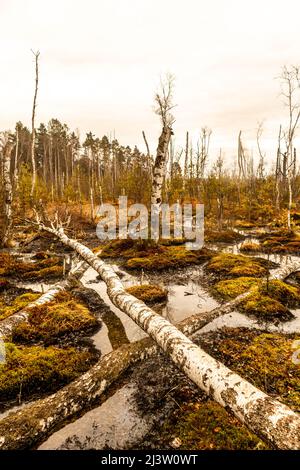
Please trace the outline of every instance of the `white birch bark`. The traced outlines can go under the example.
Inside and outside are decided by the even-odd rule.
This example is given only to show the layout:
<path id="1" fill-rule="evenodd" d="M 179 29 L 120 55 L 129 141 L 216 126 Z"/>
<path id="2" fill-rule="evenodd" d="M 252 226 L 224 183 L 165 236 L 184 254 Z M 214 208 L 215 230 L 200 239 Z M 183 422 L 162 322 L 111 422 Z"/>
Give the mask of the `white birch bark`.
<path id="1" fill-rule="evenodd" d="M 151 197 L 151 204 L 159 209 L 161 205 L 162 201 L 162 189 L 165 172 L 167 155 L 169 145 L 172 133 L 171 127 L 167 125 L 164 125 L 160 136 L 158 145 L 157 150 L 156 157 L 153 169 L 153 175 Z"/>
<path id="2" fill-rule="evenodd" d="M 37 97 L 39 76 L 38 61 L 40 53 L 36 52 L 37 53 L 33 53 L 35 57 L 35 87 L 33 103 L 32 112 L 32 116 L 31 123 L 32 127 L 31 144 L 31 152 L 32 174 L 32 180 L 31 191 L 30 195 L 32 199 L 33 197 L 36 184 L 36 171 L 35 148 L 35 141 L 36 137 L 35 124 L 35 116 Z"/>
<path id="3" fill-rule="evenodd" d="M 12 209 L 13 191 L 10 172 L 11 166 L 11 156 L 13 145 L 4 135 L 3 143 L 1 143 L 1 150 L 3 154 L 3 179 L 4 193 L 3 210 L 4 220 L 2 234 L 2 238 L 1 245 L 5 247 L 9 245 L 11 234 L 13 220 L 12 219 Z"/>
<path id="4" fill-rule="evenodd" d="M 55 235 L 66 245 L 72 248 L 91 266 L 96 270 L 107 285 L 107 292 L 112 302 L 138 324 L 160 347 L 190 379 L 218 403 L 230 410 L 240 421 L 244 423 L 256 434 L 275 448 L 286 449 L 300 449 L 300 417 L 285 405 L 273 399 L 233 372 L 221 363 L 213 358 L 191 341 L 174 326 L 143 303 L 126 292 L 118 276 L 113 269 L 95 256 L 92 251 L 80 243 L 67 237 L 62 229 L 56 230 L 41 225 L 41 228 Z"/>

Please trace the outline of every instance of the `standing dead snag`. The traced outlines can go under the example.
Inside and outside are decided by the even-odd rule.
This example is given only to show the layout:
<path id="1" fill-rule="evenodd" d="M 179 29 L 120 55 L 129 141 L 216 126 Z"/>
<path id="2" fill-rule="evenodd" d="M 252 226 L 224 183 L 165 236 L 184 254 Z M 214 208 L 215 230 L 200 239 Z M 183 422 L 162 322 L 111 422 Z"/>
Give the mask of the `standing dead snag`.
<path id="1" fill-rule="evenodd" d="M 35 115 L 37 98 L 38 86 L 39 74 L 38 61 L 40 53 L 39 51 L 35 52 L 32 51 L 34 55 L 35 59 L 35 89 L 33 103 L 32 114 L 32 118 L 31 122 L 32 126 L 31 143 L 31 152 L 32 174 L 32 181 L 30 197 L 33 198 L 35 188 L 36 184 L 36 176 L 37 178 L 36 172 L 35 149 L 35 138 L 36 134 L 35 129 Z"/>
<path id="2" fill-rule="evenodd" d="M 283 175 L 284 179 L 287 179 L 288 199 L 287 228 L 291 232 L 291 211 L 293 203 L 293 189 L 292 184 L 295 178 L 296 164 L 295 154 L 293 145 L 300 118 L 300 71 L 299 67 L 293 66 L 289 68 L 285 66 L 282 70 L 282 75 L 278 78 L 281 80 L 282 88 L 282 94 L 286 101 L 285 104 L 288 109 L 288 127 L 284 134 L 286 150 L 283 155 Z"/>
<path id="3" fill-rule="evenodd" d="M 3 212 L 4 218 L 2 232 L 2 240 L 0 244 L 3 248 L 9 245 L 11 234 L 13 221 L 12 208 L 13 190 L 10 171 L 11 169 L 11 156 L 13 148 L 13 143 L 6 132 L 2 137 L 0 144 L 0 151 L 4 157 L 2 158 L 3 164 L 3 185 L 4 189 L 3 200 Z"/>
<path id="4" fill-rule="evenodd" d="M 40 225 L 40 228 L 58 237 L 62 243 L 74 249 L 101 277 L 107 286 L 107 292 L 111 301 L 145 331 L 172 360 L 191 380 L 216 401 L 224 407 L 230 409 L 239 420 L 244 423 L 257 435 L 274 447 L 282 449 L 300 449 L 300 417 L 286 406 L 270 397 L 236 374 L 221 363 L 213 358 L 197 346 L 168 321 L 131 295 L 127 293 L 119 277 L 112 268 L 99 258 L 89 249 L 77 241 L 69 238 L 64 232 L 62 228 L 57 229 Z"/>
<path id="5" fill-rule="evenodd" d="M 155 101 L 157 105 L 155 112 L 160 116 L 162 123 L 162 129 L 157 149 L 153 170 L 153 176 L 151 196 L 151 203 L 157 210 L 159 212 L 162 201 L 162 190 L 166 167 L 166 162 L 171 136 L 173 135 L 172 126 L 174 122 L 174 118 L 171 112 L 173 105 L 173 93 L 174 79 L 171 75 L 167 75 L 165 82 L 161 82 L 161 92 L 156 94 Z"/>

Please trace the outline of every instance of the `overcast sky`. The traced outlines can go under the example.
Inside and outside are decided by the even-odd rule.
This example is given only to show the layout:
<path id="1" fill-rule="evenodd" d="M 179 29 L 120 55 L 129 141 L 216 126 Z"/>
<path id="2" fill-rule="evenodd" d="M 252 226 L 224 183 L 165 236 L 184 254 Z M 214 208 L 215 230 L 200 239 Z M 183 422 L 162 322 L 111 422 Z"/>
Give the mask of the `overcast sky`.
<path id="1" fill-rule="evenodd" d="M 159 129 L 158 117 L 153 114 L 153 97 L 160 75 L 168 71 L 176 76 L 175 100 L 176 104 L 174 130 L 177 143 L 182 144 L 186 129 L 192 133 L 196 141 L 197 132 L 204 124 L 212 128 L 212 152 L 216 154 L 219 147 L 223 148 L 228 158 L 233 154 L 239 129 L 243 130 L 249 148 L 254 147 L 255 130 L 258 121 L 265 120 L 264 148 L 273 151 L 279 123 L 284 121 L 285 112 L 279 92 L 278 76 L 282 65 L 300 64 L 300 0 L 205 0 L 0 0 L 0 50 L 1 54 L 0 129 L 12 128 L 18 119 L 29 126 L 34 82 L 34 67 L 31 49 L 40 50 L 40 86 L 36 121 L 46 122 L 54 116 L 65 122 L 72 128 L 79 128 L 82 138 L 89 129 L 99 136 L 114 130 L 118 139 L 124 144 L 136 145 L 144 149 L 140 131 L 145 130 L 154 152 Z"/>

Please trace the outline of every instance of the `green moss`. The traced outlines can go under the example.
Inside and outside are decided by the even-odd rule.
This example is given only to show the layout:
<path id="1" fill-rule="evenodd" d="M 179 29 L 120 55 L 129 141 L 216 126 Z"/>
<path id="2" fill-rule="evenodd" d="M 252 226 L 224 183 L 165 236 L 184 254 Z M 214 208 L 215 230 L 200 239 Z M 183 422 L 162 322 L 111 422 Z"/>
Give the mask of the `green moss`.
<path id="1" fill-rule="evenodd" d="M 241 294 L 242 294 L 253 288 L 258 286 L 261 281 L 258 279 L 251 277 L 238 277 L 237 279 L 233 279 L 221 281 L 217 283 L 214 287 L 217 292 L 224 298 L 234 298 Z"/>
<path id="2" fill-rule="evenodd" d="M 41 280 L 54 279 L 59 278 L 63 276 L 63 267 L 61 266 L 56 265 L 56 266 L 45 267 L 45 268 L 37 270 L 33 270 L 28 272 L 23 273 L 22 279 L 26 280 L 32 280 L 36 281 Z"/>
<path id="3" fill-rule="evenodd" d="M 167 291 L 163 289 L 159 286 L 158 285 L 144 284 L 146 285 L 141 285 L 133 286 L 125 290 L 127 291 L 127 292 L 141 300 L 148 304 L 165 301 L 167 298 Z"/>
<path id="4" fill-rule="evenodd" d="M 235 227 L 243 229 L 249 229 L 254 228 L 258 225 L 256 225 L 252 222 L 244 220 L 237 220 L 235 223 Z"/>
<path id="5" fill-rule="evenodd" d="M 267 393 L 276 397 L 297 411 L 300 411 L 300 366 L 292 362 L 293 346 L 293 342 L 300 339 L 300 335 L 293 335 L 291 338 L 285 335 L 266 333 L 261 334 L 248 330 L 239 333 L 235 330 L 228 330 L 223 332 L 223 339 L 217 338 L 213 346 L 214 354 L 223 362 L 233 370 Z"/>
<path id="6" fill-rule="evenodd" d="M 28 262 L 19 261 L 13 256 L 3 251 L 0 255 L 0 276 L 14 276 L 23 280 L 40 280 L 44 279 L 61 277 L 63 273 L 62 260 L 58 257 L 54 257 L 43 259 L 34 263 Z"/>
<path id="7" fill-rule="evenodd" d="M 262 251 L 266 252 L 275 253 L 285 253 L 296 254 L 300 253 L 300 239 L 298 234 L 294 232 L 283 231 L 277 232 L 266 235 L 263 242 L 261 246 Z"/>
<path id="8" fill-rule="evenodd" d="M 260 319 L 272 319 L 277 318 L 281 320 L 289 320 L 293 318 L 293 316 L 286 306 L 277 300 L 266 295 L 264 295 L 258 292 L 254 292 L 251 294 L 239 304 L 239 309 L 243 312 L 250 315 L 254 315 Z"/>
<path id="9" fill-rule="evenodd" d="M 284 282 L 279 280 L 271 280 L 268 282 L 263 282 L 259 288 L 259 292 L 263 295 L 267 295 L 289 307 L 295 307 L 299 306 L 300 302 L 300 289 L 299 289 Z"/>
<path id="10" fill-rule="evenodd" d="M 262 449 L 267 448 L 264 444 L 234 417 L 227 412 L 222 406 L 210 400 L 204 403 L 190 403 L 185 405 L 180 411 L 176 411 L 176 422 L 169 421 L 165 424 L 164 428 L 170 432 L 171 436 L 177 437 L 180 441 L 180 449 L 207 450 L 229 450 Z"/>
<path id="11" fill-rule="evenodd" d="M 226 253 L 220 253 L 212 258 L 208 264 L 206 269 L 210 272 L 219 276 L 228 277 L 236 277 L 240 276 L 245 277 L 262 277 L 266 275 L 268 271 L 267 264 L 265 260 L 258 258 L 254 258 L 248 257 L 241 255 L 237 255 Z"/>
<path id="12" fill-rule="evenodd" d="M 84 332 L 96 328 L 99 324 L 97 320 L 89 311 L 86 307 L 72 299 L 68 298 L 64 301 L 59 298 L 55 301 L 45 305 L 35 307 L 30 311 L 27 322 L 20 323 L 15 329 L 13 335 L 13 340 L 18 342 L 43 341 L 47 343 L 52 342 L 57 338 L 70 333 L 75 333 Z"/>
<path id="13" fill-rule="evenodd" d="M 255 242 L 246 242 L 242 244 L 240 248 L 240 251 L 245 252 L 257 252 L 261 251 L 261 247 L 259 243 Z"/>
<path id="14" fill-rule="evenodd" d="M 215 231 L 211 230 L 207 230 L 205 233 L 205 240 L 206 242 L 215 243 L 219 242 L 224 243 L 232 243 L 243 240 L 245 237 L 244 235 L 236 231 L 232 230 Z"/>
<path id="15" fill-rule="evenodd" d="M 21 295 L 17 297 L 7 305 L 2 301 L 0 301 L 0 321 L 19 311 L 24 308 L 30 303 L 36 300 L 40 295 L 41 294 L 33 293 L 27 293 Z"/>
<path id="16" fill-rule="evenodd" d="M 211 251 L 204 248 L 200 250 L 188 250 L 181 244 L 181 240 L 178 239 L 178 244 L 169 242 L 161 244 L 157 244 L 153 241 L 137 240 L 126 239 L 128 240 L 119 240 L 113 241 L 106 245 L 99 256 L 106 258 L 125 258 L 124 266 L 129 269 L 162 270 L 166 268 L 171 268 L 190 265 L 191 264 L 200 264 L 211 258 Z"/>
<path id="17" fill-rule="evenodd" d="M 24 399 L 33 394 L 38 394 L 52 391 L 64 385 L 77 377 L 88 369 L 93 362 L 95 356 L 90 353 L 79 351 L 73 348 L 62 349 L 55 347 L 51 347 L 45 348 L 37 346 L 32 347 L 18 346 L 11 343 L 6 343 L 6 360 L 5 364 L 0 364 L 0 393 L 2 401 L 15 399 L 21 395 Z"/>
<path id="18" fill-rule="evenodd" d="M 149 253 L 147 257 L 131 258 L 125 262 L 124 266 L 129 269 L 133 269 L 142 268 L 146 270 L 162 270 L 168 268 L 173 268 L 186 266 L 194 264 L 201 264 L 211 258 L 211 252 L 205 248 L 200 250 L 186 250 L 186 248 L 181 246 L 168 246 L 160 248 L 163 250 L 159 253 Z"/>
<path id="19" fill-rule="evenodd" d="M 126 239 L 122 240 L 114 240 L 110 242 L 104 246 L 101 252 L 100 257 L 105 258 L 116 258 L 120 257 L 124 258 L 143 257 L 153 253 L 159 253 L 163 251 L 162 247 L 152 241 L 144 240 L 139 240 Z"/>

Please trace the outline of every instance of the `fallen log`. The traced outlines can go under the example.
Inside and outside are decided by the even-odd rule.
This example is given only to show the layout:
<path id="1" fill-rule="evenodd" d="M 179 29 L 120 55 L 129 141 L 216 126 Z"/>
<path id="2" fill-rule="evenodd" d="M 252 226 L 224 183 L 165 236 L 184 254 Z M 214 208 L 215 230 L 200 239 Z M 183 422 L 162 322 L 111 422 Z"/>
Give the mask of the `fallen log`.
<path id="1" fill-rule="evenodd" d="M 300 257 L 299 259 L 290 261 L 285 265 L 271 271 L 270 278 L 270 279 L 274 279 L 283 280 L 287 278 L 291 274 L 300 270 Z"/>
<path id="2" fill-rule="evenodd" d="M 99 400 L 114 382 L 119 379 L 132 365 L 160 353 L 161 349 L 150 337 L 129 344 L 123 345 L 102 358 L 87 372 L 57 392 L 48 397 L 33 402 L 18 411 L 9 413 L 5 418 L 0 419 L 0 450 L 18 450 L 31 448 L 36 446 L 56 431 L 63 427 L 66 422 L 71 420 L 86 410 L 98 404 Z M 184 320 L 177 325 L 178 329 L 184 334 L 191 335 L 207 324 L 207 318 L 202 319 L 200 314 Z"/>
<path id="3" fill-rule="evenodd" d="M 95 256 L 91 250 L 77 241 L 69 238 L 64 232 L 62 228 L 57 229 L 40 224 L 40 228 L 56 236 L 62 243 L 72 248 L 91 266 L 95 269 L 106 284 L 108 295 L 112 302 L 140 326 L 161 348 L 184 373 L 197 385 L 217 402 L 233 412 L 235 416 L 257 435 L 274 447 L 281 449 L 300 449 L 300 416 L 283 404 L 270 397 L 236 374 L 197 346 L 174 326 L 143 303 L 126 292 L 120 279 L 113 269 L 103 261 Z M 1 439 L 5 442 L 5 435 Z"/>

